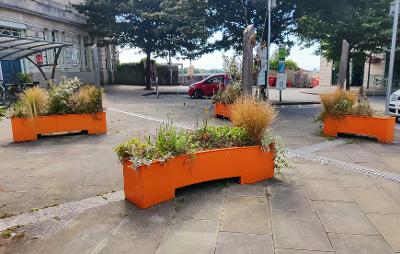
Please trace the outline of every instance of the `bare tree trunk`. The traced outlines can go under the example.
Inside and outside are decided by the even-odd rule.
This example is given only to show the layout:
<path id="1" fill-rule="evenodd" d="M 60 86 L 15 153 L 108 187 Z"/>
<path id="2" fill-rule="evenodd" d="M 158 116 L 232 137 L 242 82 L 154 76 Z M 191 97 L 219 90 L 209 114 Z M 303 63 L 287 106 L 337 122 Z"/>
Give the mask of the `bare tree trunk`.
<path id="1" fill-rule="evenodd" d="M 151 90 L 152 86 L 151 88 L 151 52 L 147 52 L 146 55 L 147 55 L 146 60 L 145 77 L 146 90 Z"/>
<path id="2" fill-rule="evenodd" d="M 242 72 L 243 88 L 244 94 L 249 95 L 253 94 L 252 93 L 252 87 L 254 82 L 253 69 L 253 55 L 254 41 L 253 43 L 254 37 L 254 25 L 250 25 L 244 30 L 243 35 L 243 55 Z"/>
<path id="3" fill-rule="evenodd" d="M 341 62 L 340 60 L 339 75 L 338 84 L 340 89 L 344 89 L 344 85 L 346 80 L 346 74 L 348 73 L 349 53 L 350 46 L 348 42 L 345 40 L 344 39 L 342 43 Z M 347 76 L 347 83 L 349 83 L 349 79 Z"/>

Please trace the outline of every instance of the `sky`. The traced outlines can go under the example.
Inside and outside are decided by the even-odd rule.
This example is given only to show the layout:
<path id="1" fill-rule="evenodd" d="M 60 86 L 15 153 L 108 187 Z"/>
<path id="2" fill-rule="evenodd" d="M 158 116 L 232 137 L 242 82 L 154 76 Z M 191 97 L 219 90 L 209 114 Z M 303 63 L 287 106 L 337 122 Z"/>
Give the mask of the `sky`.
<path id="1" fill-rule="evenodd" d="M 320 69 L 320 57 L 314 54 L 317 49 L 317 45 L 310 48 L 302 49 L 299 45 L 295 45 L 291 50 L 291 55 L 287 58 L 295 61 L 299 64 L 300 68 L 307 70 L 311 70 Z M 233 55 L 233 51 L 224 52 L 222 51 L 216 51 L 216 52 L 209 54 L 204 55 L 200 58 L 192 63 L 195 68 L 206 69 L 223 69 L 223 60 L 222 55 Z M 145 58 L 145 54 L 141 53 L 139 49 L 132 48 L 134 49 L 120 49 L 120 62 L 122 63 L 137 62 L 144 58 Z M 182 63 L 186 67 L 190 66 L 190 60 L 173 59 L 173 63 Z M 160 63 L 167 63 L 167 59 L 157 58 L 156 61 Z M 276 49 L 276 45 L 271 45 L 272 53 Z"/>

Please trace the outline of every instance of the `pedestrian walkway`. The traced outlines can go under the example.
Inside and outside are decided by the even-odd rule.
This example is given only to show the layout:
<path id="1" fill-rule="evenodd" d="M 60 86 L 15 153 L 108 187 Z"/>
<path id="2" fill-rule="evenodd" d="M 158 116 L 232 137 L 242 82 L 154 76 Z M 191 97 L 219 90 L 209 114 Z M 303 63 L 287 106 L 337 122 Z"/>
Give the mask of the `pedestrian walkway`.
<path id="1" fill-rule="evenodd" d="M 0 220 L 0 231 L 9 228 L 17 237 L 11 241 L 0 238 L 0 253 L 218 253 L 324 254 L 329 253 L 400 253 L 400 200 L 400 185 L 396 180 L 400 173 L 399 157 L 400 144 L 386 145 L 363 139 L 343 139 L 329 141 L 319 135 L 318 124 L 312 123 L 319 107 L 278 107 L 280 114 L 275 130 L 281 136 L 289 152 L 290 167 L 282 170 L 274 179 L 251 185 L 239 185 L 236 179 L 231 179 L 191 186 L 178 190 L 175 199 L 146 210 L 141 210 L 124 200 L 121 166 L 112 152 L 113 146 L 138 133 L 153 133 L 159 125 L 173 115 L 175 124 L 182 128 L 195 128 L 204 110 L 210 106 L 210 100 L 191 100 L 184 96 L 167 96 L 158 100 L 141 96 L 142 91 L 120 86 L 105 89 L 109 129 L 108 135 L 99 137 L 75 136 L 44 139 L 34 143 L 10 144 L 9 122 L 0 122 L 0 153 L 2 157 L 0 186 L 0 212 L 5 218 Z M 221 125 L 230 123 L 217 119 L 209 119 L 209 124 Z M 396 132 L 398 141 L 400 132 Z"/>

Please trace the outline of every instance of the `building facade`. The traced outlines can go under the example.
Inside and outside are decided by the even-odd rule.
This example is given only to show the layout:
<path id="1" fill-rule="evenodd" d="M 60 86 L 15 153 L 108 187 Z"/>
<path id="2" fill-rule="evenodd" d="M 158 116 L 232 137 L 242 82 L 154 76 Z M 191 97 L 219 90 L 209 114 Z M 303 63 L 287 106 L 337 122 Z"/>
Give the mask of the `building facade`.
<path id="1" fill-rule="evenodd" d="M 85 17 L 76 12 L 70 5 L 82 2 L 84 0 L 12 0 L 0 0 L 0 34 L 41 39 L 54 42 L 60 42 L 73 45 L 62 49 L 57 66 L 55 79 L 58 81 L 64 77 L 77 77 L 85 83 L 96 83 L 106 84 L 115 82 L 115 74 L 116 64 L 118 60 L 118 53 L 115 46 L 106 46 L 99 48 L 95 46 L 94 42 L 89 36 L 83 25 L 85 24 Z M 43 81 L 43 78 L 38 69 L 26 59 L 16 61 L 1 61 L 0 78 L 11 83 L 16 80 L 16 74 L 20 72 L 31 74 L 34 81 Z M 51 72 L 51 65 L 54 61 L 55 55 L 55 50 L 49 50 L 44 52 L 40 53 L 41 64 L 46 74 Z M 36 60 L 38 56 L 32 56 L 31 59 Z"/>
<path id="2" fill-rule="evenodd" d="M 362 86 L 366 89 L 371 90 L 381 90 L 385 88 L 386 76 L 386 65 L 387 63 L 385 54 L 374 54 L 364 62 L 366 63 L 361 63 L 361 66 L 357 68 L 359 70 L 355 72 L 355 68 L 353 64 L 350 65 L 350 73 L 351 79 L 350 81 L 352 86 Z M 320 58 L 320 86 L 329 86 L 336 85 L 338 79 L 339 71 L 332 62 L 331 62 L 322 56 Z"/>

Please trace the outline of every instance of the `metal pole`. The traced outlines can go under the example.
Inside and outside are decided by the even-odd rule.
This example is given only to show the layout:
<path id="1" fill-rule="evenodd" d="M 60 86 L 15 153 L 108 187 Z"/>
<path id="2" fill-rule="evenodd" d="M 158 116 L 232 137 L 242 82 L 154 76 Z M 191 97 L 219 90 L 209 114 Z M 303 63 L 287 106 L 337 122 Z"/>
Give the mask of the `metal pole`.
<path id="1" fill-rule="evenodd" d="M 400 1 L 398 0 L 392 3 L 396 4 L 395 5 L 394 12 L 394 18 L 392 36 L 392 42 L 390 56 L 388 79 L 387 87 L 386 102 L 385 113 L 389 115 L 389 108 L 390 98 L 392 90 L 393 76 L 394 69 L 395 55 L 396 48 L 397 34 L 399 15 Z"/>
<path id="2" fill-rule="evenodd" d="M 267 46 L 267 55 L 266 60 L 267 58 L 266 71 L 266 97 L 268 101 L 269 99 L 269 83 L 270 65 L 270 54 L 271 36 L 271 0 L 268 0 L 268 9 L 267 13 L 268 17 L 268 27 Z"/>

